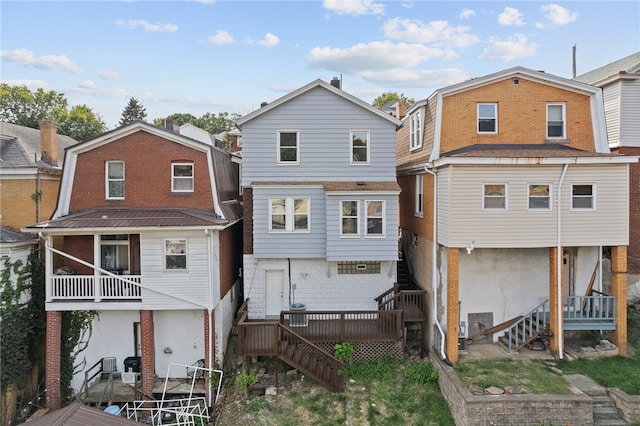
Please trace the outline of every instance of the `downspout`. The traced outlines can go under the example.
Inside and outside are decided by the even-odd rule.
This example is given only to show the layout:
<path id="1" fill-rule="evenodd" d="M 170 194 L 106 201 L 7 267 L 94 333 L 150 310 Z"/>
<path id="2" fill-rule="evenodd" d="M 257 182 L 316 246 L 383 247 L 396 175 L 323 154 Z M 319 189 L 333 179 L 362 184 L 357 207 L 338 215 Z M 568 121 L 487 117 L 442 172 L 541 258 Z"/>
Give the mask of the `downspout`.
<path id="1" fill-rule="evenodd" d="M 432 256 L 432 291 L 433 295 L 432 308 L 433 321 L 436 325 L 443 338 L 441 338 L 440 352 L 441 358 L 448 363 L 448 360 L 445 351 L 445 343 L 444 332 L 441 327 L 436 316 L 437 310 L 437 277 L 438 277 L 436 265 L 437 259 L 437 173 L 429 169 L 433 167 L 433 163 L 427 163 L 423 170 L 433 176 L 433 233 Z"/>
<path id="2" fill-rule="evenodd" d="M 208 365 L 209 369 L 213 370 L 213 337 L 216 333 L 212 333 L 213 325 L 213 305 L 214 301 L 213 288 L 215 284 L 213 278 L 213 262 L 208 269 L 209 293 L 209 301 L 207 309 L 208 313 Z M 207 245 L 208 249 L 208 257 L 209 261 L 213 261 L 212 244 L 212 237 L 209 229 L 205 229 L 205 234 L 207 235 L 208 243 Z M 211 387 L 210 385 L 207 393 L 208 397 L 208 407 L 212 407 L 212 402 Z M 205 378 L 205 384 L 210 383 L 211 377 Z"/>
<path id="3" fill-rule="evenodd" d="M 568 167 L 568 164 L 564 164 L 562 172 L 558 185 L 557 192 L 557 257 L 556 261 L 557 297 L 558 304 L 557 302 L 558 340 L 558 353 L 559 359 L 563 359 L 563 342 L 564 336 L 562 322 L 562 305 L 562 250 L 561 231 L 562 233 L 561 221 L 562 217 L 561 212 L 561 190 L 563 182 L 565 178 Z"/>

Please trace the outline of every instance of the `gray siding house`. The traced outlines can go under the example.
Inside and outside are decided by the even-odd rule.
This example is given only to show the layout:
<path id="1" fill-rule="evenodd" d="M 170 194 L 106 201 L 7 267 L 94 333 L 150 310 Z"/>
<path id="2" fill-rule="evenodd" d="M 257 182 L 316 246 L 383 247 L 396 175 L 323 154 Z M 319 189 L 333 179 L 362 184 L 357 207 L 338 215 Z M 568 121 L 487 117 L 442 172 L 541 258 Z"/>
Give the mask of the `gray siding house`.
<path id="1" fill-rule="evenodd" d="M 395 132 L 402 122 L 340 89 L 340 80 L 334 79 L 331 84 L 316 80 L 237 120 L 243 139 L 243 163 L 241 177 L 245 213 L 244 238 L 244 297 L 249 300 L 250 318 L 274 318 L 295 303 L 309 310 L 363 310 L 376 308 L 375 297 L 392 287 L 396 278 L 396 262 L 398 258 L 398 187 L 395 172 Z"/>

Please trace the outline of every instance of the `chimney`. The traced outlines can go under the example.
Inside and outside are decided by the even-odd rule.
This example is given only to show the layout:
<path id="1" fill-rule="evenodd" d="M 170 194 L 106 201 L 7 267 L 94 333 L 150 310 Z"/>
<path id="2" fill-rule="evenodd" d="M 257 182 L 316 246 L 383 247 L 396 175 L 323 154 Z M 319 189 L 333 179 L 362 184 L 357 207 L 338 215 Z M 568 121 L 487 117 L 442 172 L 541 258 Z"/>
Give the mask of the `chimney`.
<path id="1" fill-rule="evenodd" d="M 260 107 L 262 108 L 268 105 L 268 102 L 263 102 L 265 101 L 261 102 Z"/>
<path id="2" fill-rule="evenodd" d="M 399 100 L 396 104 L 396 118 L 401 119 L 406 114 L 407 108 L 407 104 L 405 101 Z"/>
<path id="3" fill-rule="evenodd" d="M 331 81 L 331 85 L 339 89 L 341 89 L 341 82 L 340 78 L 336 76 L 337 77 L 333 77 Z"/>
<path id="4" fill-rule="evenodd" d="M 178 122 L 174 120 L 169 119 L 165 119 L 164 125 L 165 129 L 166 129 L 175 133 L 180 133 L 180 126 Z"/>
<path id="5" fill-rule="evenodd" d="M 41 142 L 41 160 L 52 166 L 57 167 L 58 163 L 57 128 L 57 123 L 52 120 L 40 120 L 39 122 Z"/>

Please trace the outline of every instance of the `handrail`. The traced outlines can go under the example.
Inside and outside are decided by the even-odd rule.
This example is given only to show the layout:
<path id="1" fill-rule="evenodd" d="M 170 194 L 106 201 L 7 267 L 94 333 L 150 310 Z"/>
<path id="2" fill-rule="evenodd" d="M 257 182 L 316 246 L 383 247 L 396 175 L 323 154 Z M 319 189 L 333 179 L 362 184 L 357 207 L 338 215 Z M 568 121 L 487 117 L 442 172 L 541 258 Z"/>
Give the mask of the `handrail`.
<path id="1" fill-rule="evenodd" d="M 513 346 L 518 347 L 525 343 L 526 336 L 531 336 L 534 334 L 547 327 L 547 320 L 546 316 L 548 311 L 549 300 L 547 299 L 522 316 L 522 318 L 509 327 L 505 333 L 508 339 L 508 346 L 509 350 L 513 349 Z"/>
<path id="2" fill-rule="evenodd" d="M 616 309 L 615 296 L 611 296 L 600 293 L 602 295 L 592 296 L 568 296 L 566 308 L 564 312 L 564 320 L 571 320 L 586 321 L 593 320 L 606 320 L 611 321 L 616 319 Z"/>
<path id="3" fill-rule="evenodd" d="M 88 399 L 89 393 L 89 382 L 95 378 L 98 375 L 102 373 L 102 366 L 103 358 L 102 358 L 89 368 L 84 371 L 85 378 L 83 383 L 77 395 L 82 395 L 84 389 L 84 397 Z M 90 377 L 89 376 L 90 372 L 100 365 L 100 369 L 96 372 Z"/>

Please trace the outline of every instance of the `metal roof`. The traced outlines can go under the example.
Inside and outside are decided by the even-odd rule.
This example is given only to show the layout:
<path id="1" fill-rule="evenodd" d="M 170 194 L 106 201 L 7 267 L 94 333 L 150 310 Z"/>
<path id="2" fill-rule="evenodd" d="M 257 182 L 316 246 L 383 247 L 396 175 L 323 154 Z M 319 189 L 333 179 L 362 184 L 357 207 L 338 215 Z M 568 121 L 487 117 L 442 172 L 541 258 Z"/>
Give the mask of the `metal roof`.
<path id="1" fill-rule="evenodd" d="M 38 418 L 30 420 L 26 423 L 30 426 L 85 426 L 89 425 L 94 426 L 124 426 L 139 425 L 141 423 L 111 414 L 78 403 L 74 403 L 66 407 L 54 411 Z"/>

